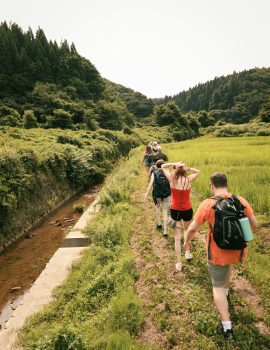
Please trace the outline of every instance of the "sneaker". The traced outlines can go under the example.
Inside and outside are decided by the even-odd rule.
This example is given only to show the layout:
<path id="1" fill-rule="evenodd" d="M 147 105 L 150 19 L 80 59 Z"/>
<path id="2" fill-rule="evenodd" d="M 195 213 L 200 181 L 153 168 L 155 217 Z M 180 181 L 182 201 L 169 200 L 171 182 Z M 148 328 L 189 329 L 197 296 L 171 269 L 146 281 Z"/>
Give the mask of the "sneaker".
<path id="1" fill-rule="evenodd" d="M 163 229 L 162 228 L 162 226 L 163 225 L 160 224 L 156 225 L 156 229 L 159 230 Z"/>
<path id="2" fill-rule="evenodd" d="M 176 263 L 176 264 L 175 267 L 176 265 L 176 270 L 180 271 L 181 273 L 182 269 L 182 263 L 180 262 L 181 263 Z"/>
<path id="3" fill-rule="evenodd" d="M 164 238 L 167 238 L 168 237 L 168 233 L 166 232 L 164 232 L 163 235 Z"/>
<path id="4" fill-rule="evenodd" d="M 217 334 L 222 335 L 223 335 L 225 340 L 231 341 L 235 340 L 234 335 L 234 333 L 232 329 L 229 329 L 225 331 L 224 330 L 222 323 L 220 323 L 216 330 Z"/>
<path id="5" fill-rule="evenodd" d="M 192 253 L 190 251 L 186 251 L 185 254 L 185 259 L 187 260 L 191 260 L 193 257 Z"/>

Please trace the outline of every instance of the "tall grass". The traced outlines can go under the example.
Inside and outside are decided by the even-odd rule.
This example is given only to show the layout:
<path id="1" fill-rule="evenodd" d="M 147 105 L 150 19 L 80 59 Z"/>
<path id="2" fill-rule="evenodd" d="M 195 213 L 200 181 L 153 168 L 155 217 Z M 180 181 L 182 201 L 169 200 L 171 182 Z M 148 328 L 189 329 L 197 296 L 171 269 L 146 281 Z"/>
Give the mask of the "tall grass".
<path id="1" fill-rule="evenodd" d="M 174 143 L 166 146 L 164 148 L 169 157 L 170 161 L 174 161 L 183 160 L 188 166 L 200 169 L 201 174 L 193 187 L 205 198 L 211 195 L 209 189 L 209 178 L 211 174 L 218 171 L 223 172 L 228 176 L 229 188 L 231 192 L 241 195 L 249 201 L 256 212 L 263 214 L 270 214 L 270 208 L 270 137 L 261 137 L 247 138 L 249 137 L 219 139 L 207 137 L 178 143 Z"/>
<path id="2" fill-rule="evenodd" d="M 208 137 L 203 137 L 199 139 L 166 145 L 164 149 L 168 155 L 171 161 L 183 160 L 188 166 L 200 169 L 201 174 L 193 186 L 195 191 L 200 194 L 200 200 L 211 196 L 209 188 L 209 178 L 211 174 L 218 171 L 225 173 L 228 177 L 229 189 L 232 193 L 241 195 L 251 204 L 260 222 L 264 222 L 264 225 L 269 225 L 270 203 L 270 137 L 254 137 L 250 138 L 246 137 L 220 139 Z M 270 288 L 269 255 L 267 249 L 263 249 L 264 244 L 260 243 L 260 231 L 255 236 L 255 240 L 250 244 L 248 261 L 243 272 L 257 289 L 261 298 L 265 311 L 265 323 L 270 327 L 270 307 L 269 298 Z"/>

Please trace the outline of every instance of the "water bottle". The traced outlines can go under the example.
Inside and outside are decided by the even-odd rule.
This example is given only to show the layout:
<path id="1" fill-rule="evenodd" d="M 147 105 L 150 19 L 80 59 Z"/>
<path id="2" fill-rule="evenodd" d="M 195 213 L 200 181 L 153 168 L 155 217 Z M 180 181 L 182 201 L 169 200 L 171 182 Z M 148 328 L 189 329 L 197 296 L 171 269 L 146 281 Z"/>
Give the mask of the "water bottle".
<path id="1" fill-rule="evenodd" d="M 251 241 L 254 239 L 249 220 L 247 217 L 242 217 L 244 218 L 239 219 L 239 221 L 243 234 L 244 239 L 246 242 Z"/>

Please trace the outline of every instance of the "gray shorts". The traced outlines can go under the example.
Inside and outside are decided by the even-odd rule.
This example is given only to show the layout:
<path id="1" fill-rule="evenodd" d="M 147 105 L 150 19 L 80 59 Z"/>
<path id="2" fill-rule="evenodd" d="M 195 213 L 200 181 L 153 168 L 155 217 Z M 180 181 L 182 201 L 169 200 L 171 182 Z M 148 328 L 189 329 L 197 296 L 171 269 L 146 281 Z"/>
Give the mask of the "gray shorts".
<path id="1" fill-rule="evenodd" d="M 212 286 L 215 287 L 220 288 L 224 288 L 227 283 L 228 281 L 229 283 L 230 273 L 230 265 L 224 266 L 212 264 L 211 262 L 208 262 L 208 269 L 212 282 Z"/>
<path id="2" fill-rule="evenodd" d="M 162 206 L 163 210 L 167 210 L 168 212 L 170 205 L 170 196 L 163 199 L 159 198 L 153 198 L 155 205 L 160 205 L 162 202 Z"/>

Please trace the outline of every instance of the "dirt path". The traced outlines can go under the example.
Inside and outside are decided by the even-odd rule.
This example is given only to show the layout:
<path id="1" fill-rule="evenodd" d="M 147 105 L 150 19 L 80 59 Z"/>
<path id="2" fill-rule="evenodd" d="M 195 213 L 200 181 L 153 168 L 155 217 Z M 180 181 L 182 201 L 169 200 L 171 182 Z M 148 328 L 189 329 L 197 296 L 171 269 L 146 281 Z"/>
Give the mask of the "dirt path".
<path id="1" fill-rule="evenodd" d="M 172 244 L 171 237 L 167 240 L 157 233 L 153 224 L 153 205 L 147 201 L 144 204 L 145 212 L 139 214 L 134 223 L 134 230 L 131 241 L 132 249 L 135 256 L 136 264 L 139 275 L 136 285 L 138 293 L 143 302 L 145 314 L 146 314 L 144 328 L 140 335 L 140 339 L 142 343 L 150 343 L 156 349 L 185 349 L 190 348 L 190 338 L 187 345 L 186 338 L 192 334 L 194 338 L 196 338 L 188 313 L 187 307 L 184 307 L 183 299 L 179 300 L 184 281 L 184 274 L 175 271 L 174 266 L 174 255 L 173 250 L 167 248 Z M 143 194 L 137 190 L 133 195 L 133 202 L 139 208 Z M 186 331 L 186 336 L 182 333 L 181 329 Z"/>
<path id="2" fill-rule="evenodd" d="M 197 236 L 198 240 L 194 244 L 194 262 L 189 265 L 183 260 L 183 273 L 176 272 L 175 267 L 174 242 L 172 230 L 168 239 L 163 238 L 161 234 L 155 228 L 155 216 L 153 204 L 150 199 L 144 202 L 142 191 L 133 192 L 132 200 L 137 212 L 134 222 L 133 233 L 131 242 L 132 249 L 135 256 L 139 278 L 136 285 L 138 293 L 143 303 L 145 314 L 145 324 L 139 338 L 142 343 L 151 343 L 154 349 L 160 349 L 165 350 L 169 349 L 180 350 L 190 349 L 194 350 L 209 349 L 219 349 L 224 347 L 224 338 L 215 336 L 215 327 L 219 321 L 217 313 L 213 304 L 210 280 L 207 273 L 205 258 L 205 236 L 204 232 Z M 242 276 L 235 275 L 233 286 L 233 300 L 234 306 L 233 315 L 236 332 L 238 336 L 238 344 L 227 349 L 267 349 L 269 343 L 267 339 L 269 330 L 263 322 L 264 310 L 261 305 L 259 295 L 249 282 Z M 139 189 L 145 186 L 142 180 Z"/>

